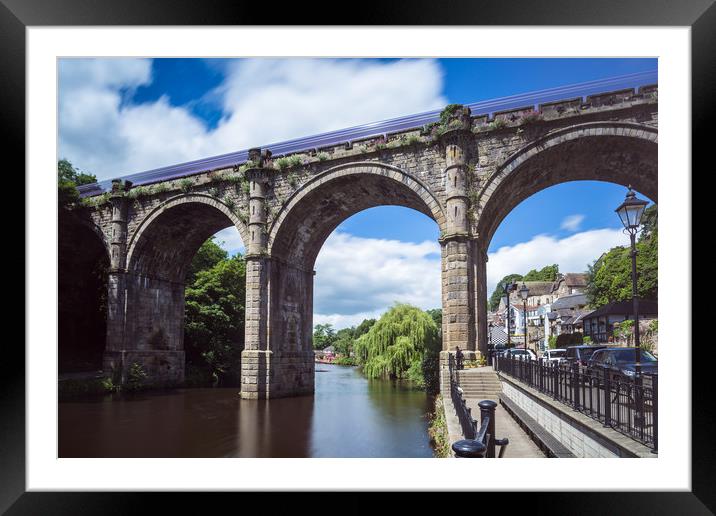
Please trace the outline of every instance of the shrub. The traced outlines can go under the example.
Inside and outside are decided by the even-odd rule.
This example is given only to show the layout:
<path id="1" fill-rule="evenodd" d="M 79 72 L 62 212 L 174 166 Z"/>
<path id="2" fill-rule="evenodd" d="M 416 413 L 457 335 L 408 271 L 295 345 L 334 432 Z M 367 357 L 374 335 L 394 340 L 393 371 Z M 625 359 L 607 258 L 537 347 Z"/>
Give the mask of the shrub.
<path id="1" fill-rule="evenodd" d="M 319 161 L 325 161 L 329 159 L 329 155 L 327 153 L 323 152 L 317 154 L 317 157 Z"/>
<path id="2" fill-rule="evenodd" d="M 290 162 L 288 158 L 287 157 L 283 157 L 278 159 L 275 163 L 278 169 L 282 170 L 289 167 L 290 166 Z"/>
<path id="3" fill-rule="evenodd" d="M 147 375 L 142 366 L 135 362 L 130 365 L 129 370 L 127 374 L 127 380 L 125 384 L 125 390 L 132 392 L 137 391 L 143 389 L 145 386 L 145 382 Z"/>
<path id="4" fill-rule="evenodd" d="M 303 159 L 302 155 L 293 155 L 288 158 L 289 162 L 289 166 L 293 167 L 302 165 L 303 163 Z"/>
<path id="5" fill-rule="evenodd" d="M 194 185 L 194 182 L 190 179 L 183 179 L 179 182 L 179 186 L 183 193 L 189 193 Z"/>
<path id="6" fill-rule="evenodd" d="M 432 415 L 431 413 L 428 430 L 428 435 L 436 457 L 441 458 L 445 458 L 450 457 L 450 445 L 442 396 L 438 395 L 435 399 Z"/>

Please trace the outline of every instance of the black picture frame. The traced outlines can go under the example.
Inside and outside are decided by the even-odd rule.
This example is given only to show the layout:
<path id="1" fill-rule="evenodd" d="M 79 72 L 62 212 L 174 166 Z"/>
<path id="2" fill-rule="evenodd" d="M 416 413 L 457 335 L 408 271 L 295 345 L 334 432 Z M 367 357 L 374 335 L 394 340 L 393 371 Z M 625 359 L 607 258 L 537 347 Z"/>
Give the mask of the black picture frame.
<path id="1" fill-rule="evenodd" d="M 351 11 L 350 17 L 330 20 L 329 24 L 450 25 L 658 26 L 690 26 L 692 39 L 692 181 L 697 178 L 696 169 L 707 166 L 716 87 L 716 7 L 711 0 L 681 0 L 677 2 L 655 2 L 647 0 L 603 0 L 596 2 L 561 0 L 548 2 L 512 1 L 508 2 L 472 1 L 430 2 L 421 0 L 401 4 L 394 2 L 373 3 Z M 4 124 L 3 139 L 17 161 L 17 170 L 25 170 L 25 29 L 29 26 L 98 25 L 260 25 L 317 24 L 316 11 L 344 13 L 343 9 L 308 8 L 303 3 L 284 4 L 269 15 L 265 5 L 254 2 L 221 1 L 206 3 L 184 0 L 125 0 L 121 3 L 105 0 L 0 0 L 0 99 Z M 716 456 L 713 437 L 716 433 L 714 404 L 708 381 L 712 360 L 693 360 L 692 365 L 692 393 L 707 393 L 692 398 L 692 488 L 691 492 L 665 492 L 513 493 L 509 495 L 509 505 L 504 504 L 505 493 L 474 495 L 503 501 L 485 506 L 515 509 L 521 504 L 532 513 L 569 514 L 710 514 L 716 511 Z M 164 514 L 179 506 L 183 512 L 207 507 L 205 502 L 172 493 L 150 495 L 131 493 L 25 493 L 25 350 L 20 345 L 2 346 L 0 383 L 0 510 L 11 514 L 127 514 L 147 507 L 147 496 L 162 503 Z M 462 499 L 448 493 L 434 495 L 446 497 L 445 508 Z M 686 332 L 684 346 L 689 344 L 691 321 L 683 321 Z M 225 497 L 258 498 L 247 494 L 232 494 Z M 21 269 L 17 256 L 12 268 Z M 477 511 L 476 497 L 469 501 Z"/>

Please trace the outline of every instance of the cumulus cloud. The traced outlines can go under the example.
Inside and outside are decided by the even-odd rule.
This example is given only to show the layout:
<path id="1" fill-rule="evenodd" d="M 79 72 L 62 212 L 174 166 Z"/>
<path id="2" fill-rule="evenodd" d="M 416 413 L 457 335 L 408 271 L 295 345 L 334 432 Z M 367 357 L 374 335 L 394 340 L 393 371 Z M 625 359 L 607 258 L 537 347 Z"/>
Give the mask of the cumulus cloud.
<path id="1" fill-rule="evenodd" d="M 629 244 L 628 238 L 621 229 L 596 229 L 575 234 L 561 239 L 545 234 L 536 236 L 529 241 L 510 246 L 501 247 L 495 252 L 489 253 L 487 266 L 488 296 L 493 292 L 498 282 L 505 276 L 512 273 L 524 274 L 532 269 L 540 269 L 546 265 L 557 263 L 561 272 L 581 272 L 586 271 L 587 265 L 595 260 L 604 252 L 615 246 Z"/>
<path id="2" fill-rule="evenodd" d="M 581 224 L 585 218 L 585 216 L 581 214 L 574 214 L 566 217 L 563 220 L 560 227 L 565 230 L 570 231 L 576 231 L 580 229 Z"/>
<path id="3" fill-rule="evenodd" d="M 337 328 L 358 324 L 365 318 L 376 318 L 396 301 L 409 303 L 424 309 L 440 307 L 441 300 L 440 259 L 440 248 L 437 242 L 426 241 L 421 243 L 413 243 L 394 240 L 363 238 L 336 231 L 327 240 L 317 259 L 314 286 L 314 323 L 331 322 Z"/>
<path id="4" fill-rule="evenodd" d="M 103 179 L 289 139 L 437 108 L 448 102 L 442 95 L 443 73 L 436 60 L 416 59 L 392 61 L 333 59 L 250 59 L 229 61 L 223 83 L 216 90 L 203 95 L 219 103 L 223 114 L 216 127 L 211 129 L 186 106 L 173 106 L 166 95 L 153 102 L 134 104 L 125 102 L 134 88 L 151 83 L 151 59 L 62 59 L 59 68 L 59 155 L 69 159 L 77 166 Z"/>
<path id="5" fill-rule="evenodd" d="M 237 229 L 233 226 L 222 230 L 215 234 L 215 242 L 232 256 L 238 253 L 244 253 L 245 247 L 243 242 Z"/>

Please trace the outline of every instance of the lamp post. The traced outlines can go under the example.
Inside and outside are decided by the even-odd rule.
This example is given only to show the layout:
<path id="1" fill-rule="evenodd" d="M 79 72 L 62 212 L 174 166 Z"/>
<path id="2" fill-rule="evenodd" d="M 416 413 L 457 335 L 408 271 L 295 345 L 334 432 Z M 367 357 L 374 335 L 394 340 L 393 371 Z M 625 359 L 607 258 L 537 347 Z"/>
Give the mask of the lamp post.
<path id="1" fill-rule="evenodd" d="M 507 318 L 507 348 L 509 349 L 511 346 L 511 342 L 510 329 L 511 325 L 510 304 L 510 292 L 514 290 L 516 286 L 513 282 L 506 282 L 502 284 L 503 288 L 503 294 L 506 300 Z"/>
<path id="2" fill-rule="evenodd" d="M 529 295 L 529 289 L 524 282 L 519 290 L 519 293 L 523 301 L 523 315 L 524 339 L 525 351 L 527 351 L 528 340 L 527 331 L 527 323 L 526 302 Z"/>
<path id="3" fill-rule="evenodd" d="M 635 353 L 635 376 L 639 376 L 640 372 L 640 342 L 639 319 L 639 307 L 637 285 L 636 257 L 637 253 L 636 246 L 636 235 L 639 230 L 641 219 L 648 202 L 637 198 L 630 184 L 629 189 L 624 202 L 615 210 L 630 237 L 631 247 L 632 271 L 632 295 L 633 301 L 634 323 Z"/>

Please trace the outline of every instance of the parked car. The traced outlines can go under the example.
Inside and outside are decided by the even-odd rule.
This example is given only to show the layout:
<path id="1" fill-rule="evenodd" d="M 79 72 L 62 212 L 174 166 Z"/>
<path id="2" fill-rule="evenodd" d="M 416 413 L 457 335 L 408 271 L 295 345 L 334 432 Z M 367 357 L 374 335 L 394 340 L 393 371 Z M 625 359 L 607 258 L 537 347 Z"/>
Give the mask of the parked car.
<path id="1" fill-rule="evenodd" d="M 504 356 L 514 358 L 523 359 L 536 360 L 537 359 L 536 355 L 533 351 L 529 349 L 525 350 L 524 348 L 511 348 L 504 351 Z"/>
<path id="2" fill-rule="evenodd" d="M 607 345 L 580 345 L 576 346 L 570 346 L 566 348 L 566 355 L 565 360 L 572 366 L 575 362 L 581 366 L 586 367 L 589 359 L 595 351 L 607 348 Z"/>
<path id="3" fill-rule="evenodd" d="M 562 362 L 566 360 L 566 349 L 558 348 L 545 350 L 540 358 L 540 361 L 545 364 L 549 364 L 558 363 Z"/>
<path id="4" fill-rule="evenodd" d="M 593 353 L 588 362 L 588 368 L 590 373 L 598 376 L 602 374 L 605 368 L 616 376 L 621 375 L 628 377 L 633 378 L 636 370 L 635 357 L 636 348 L 614 347 L 610 347 Z M 640 350 L 640 368 L 642 373 L 653 374 L 658 374 L 658 361 L 652 354 L 645 350 Z"/>

